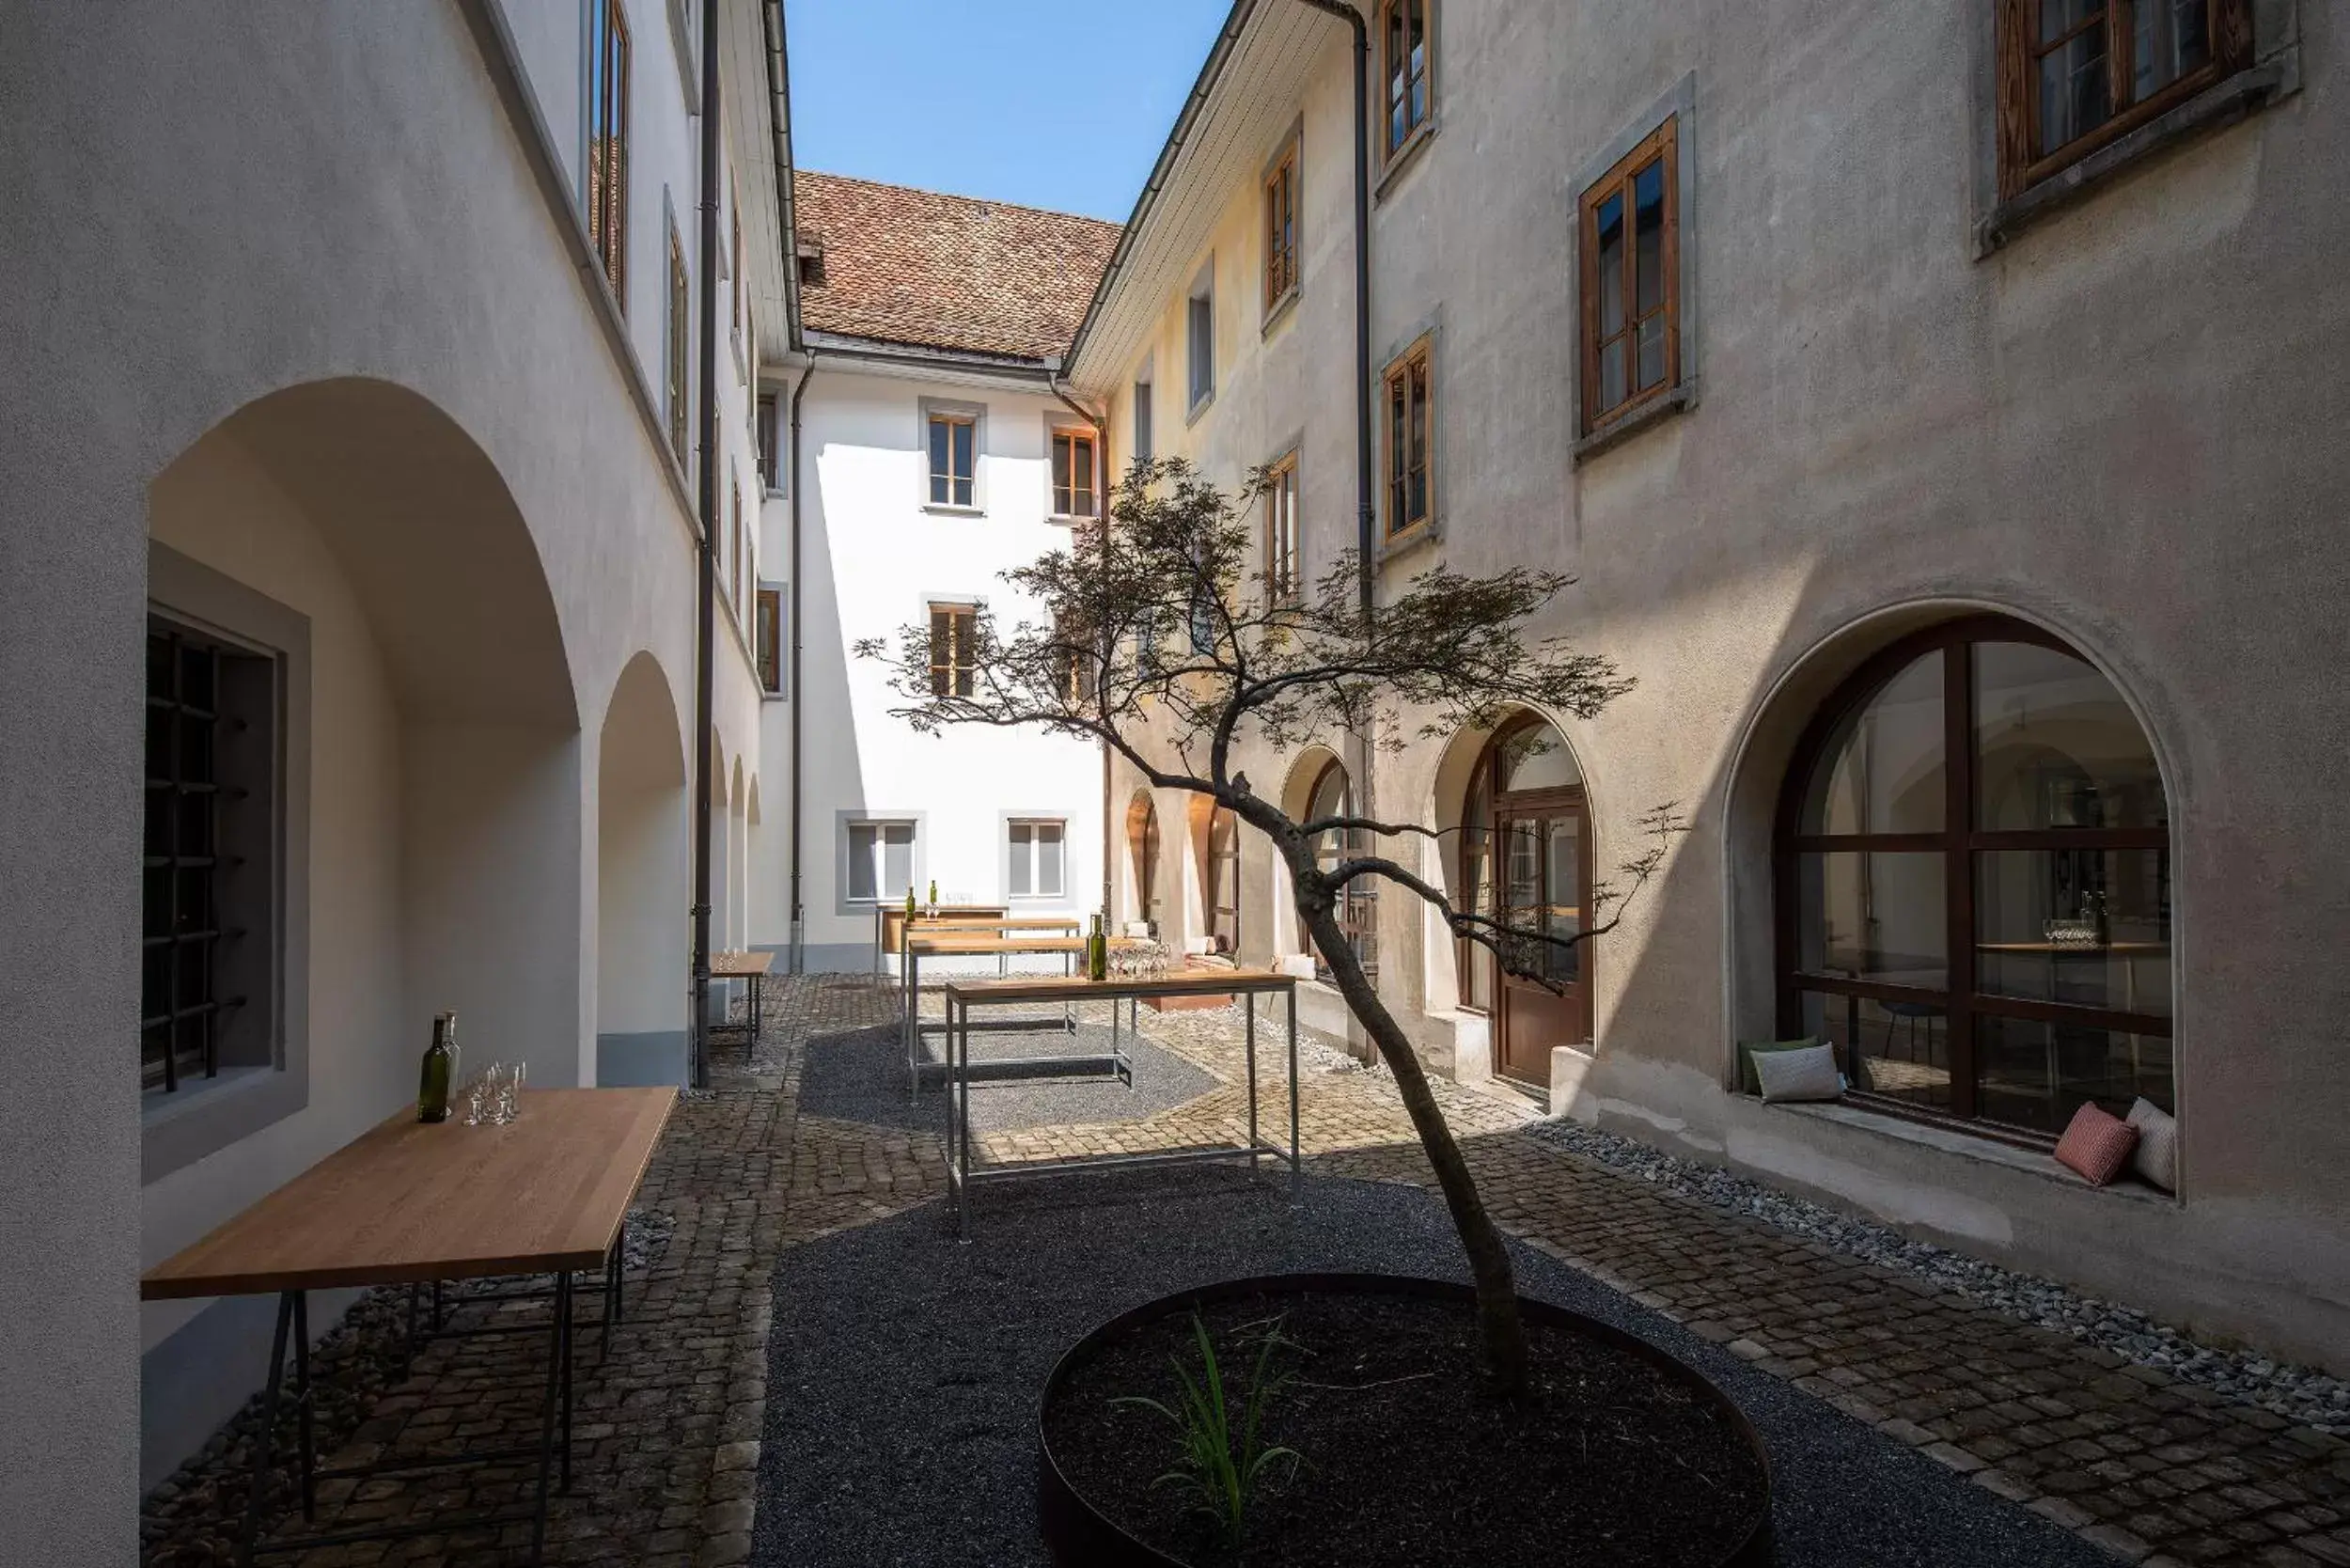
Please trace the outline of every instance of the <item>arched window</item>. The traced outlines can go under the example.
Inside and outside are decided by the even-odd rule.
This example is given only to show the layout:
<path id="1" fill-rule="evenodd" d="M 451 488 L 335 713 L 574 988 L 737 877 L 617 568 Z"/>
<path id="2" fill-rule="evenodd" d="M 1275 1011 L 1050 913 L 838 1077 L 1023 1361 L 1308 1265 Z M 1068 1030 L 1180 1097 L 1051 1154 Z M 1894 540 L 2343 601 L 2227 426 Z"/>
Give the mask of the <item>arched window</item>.
<path id="1" fill-rule="evenodd" d="M 1479 756 L 1465 795 L 1458 879 L 1464 908 L 1521 929 L 1569 937 L 1582 931 L 1590 898 L 1589 822 L 1580 770 L 1562 733 L 1537 715 L 1527 713 L 1498 727 Z M 1579 1044 L 1591 1038 L 1583 949 L 1537 941 L 1518 944 L 1506 975 L 1488 947 L 1462 938 L 1457 952 L 1463 1006 L 1495 1015 L 1495 1064 L 1506 1078 L 1548 1084 L 1548 1052 L 1554 1044 Z"/>
<path id="2" fill-rule="evenodd" d="M 1210 818 L 1206 842 L 1206 886 L 1208 912 L 1208 932 L 1213 952 L 1236 956 L 1240 943 L 1239 840 L 1237 819 L 1229 809 L 1215 806 Z"/>
<path id="3" fill-rule="evenodd" d="M 1135 902 L 1134 919 L 1147 923 L 1154 935 L 1158 931 L 1162 904 L 1156 886 L 1161 846 L 1160 832 L 1154 803 L 1147 792 L 1138 792 L 1130 803 L 1127 818 L 1127 836 L 1134 878 Z"/>
<path id="4" fill-rule="evenodd" d="M 2057 639 L 2018 621 L 1984 616 L 1931 629 L 1897 644 L 1862 667 L 1824 707 L 1799 748 L 1781 803 L 1777 872 L 1781 1030 L 1836 1043 L 1853 1094 L 1898 1110 L 1978 1122 L 2029 1139 L 2051 1138 L 2088 1100 L 2123 1113 L 2138 1096 L 2172 1109 L 2170 819 L 2157 764 L 2144 733 L 2111 682 Z"/>
<path id="5" fill-rule="evenodd" d="M 1345 886 L 1336 912 L 1338 922 L 1367 975 L 1377 976 L 1374 886 L 1370 878 L 1358 878 Z M 1342 764 L 1334 758 L 1325 762 L 1308 797 L 1307 823 L 1354 815 L 1351 781 Z M 1325 870 L 1335 867 L 1354 848 L 1370 843 L 1369 834 L 1358 830 L 1332 829 L 1316 836 L 1317 863 Z M 1317 972 L 1321 979 L 1329 980 L 1326 964 L 1317 952 Z M 1311 938 L 1301 932 L 1301 943 L 1308 952 L 1312 950 Z"/>

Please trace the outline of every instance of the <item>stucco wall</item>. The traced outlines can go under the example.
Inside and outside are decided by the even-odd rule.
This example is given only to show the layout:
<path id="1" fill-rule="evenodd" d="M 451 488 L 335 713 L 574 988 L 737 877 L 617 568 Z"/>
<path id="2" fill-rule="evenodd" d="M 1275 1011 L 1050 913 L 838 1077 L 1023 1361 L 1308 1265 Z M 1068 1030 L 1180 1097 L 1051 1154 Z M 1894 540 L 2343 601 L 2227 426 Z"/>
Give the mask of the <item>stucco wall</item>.
<path id="1" fill-rule="evenodd" d="M 1692 821 L 1657 884 L 1594 953 L 1598 1054 L 1574 1111 L 2297 1356 L 2341 1365 L 2350 1340 L 2350 1198 L 2329 1175 L 2350 1153 L 2338 1075 L 2350 839 L 2329 800 L 2349 706 L 2337 677 L 2349 400 L 2338 373 L 2350 316 L 2340 189 L 2350 155 L 2338 81 L 2339 15 L 2323 7 L 2264 6 L 2264 28 L 2298 19 L 2297 94 L 2150 160 L 1978 259 L 1988 141 L 1987 8 L 1795 4 L 1554 8 L 1453 0 L 1438 8 L 1436 135 L 1383 190 L 1373 220 L 1373 358 L 1436 327 L 1438 540 L 1389 563 L 1386 587 L 1433 559 L 1471 572 L 1532 561 L 1580 574 L 1539 626 L 1614 657 L 1640 684 L 1593 723 L 1566 726 L 1589 778 L 1602 869 L 1634 852 L 1639 813 L 1676 801 Z M 2182 1188 L 2179 1202 L 2106 1195 L 1892 1131 L 1769 1113 L 1725 1094 L 1733 1042 L 1772 1027 L 1768 816 L 1794 732 L 1841 674 L 1907 624 L 1983 606 L 2016 614 L 2063 635 L 2126 694 L 2161 757 L 2173 818 Z M 1573 458 L 1574 177 L 1685 87 L 1691 96 L 1691 337 L 1699 405 L 1577 466 Z M 1180 384 L 1180 297 L 1124 363 L 1154 362 L 1162 449 L 1192 451 L 1228 482 L 1304 427 L 1308 565 L 1351 534 L 1352 352 L 1341 57 L 1304 94 L 1307 290 L 1297 326 L 1224 349 L 1216 404 L 1187 432 L 1167 389 Z M 1442 941 L 1394 899 L 1382 911 L 1382 982 L 1434 1059 L 1454 1037 Z M 1375 769 L 1381 810 L 1435 821 L 1438 745 L 1417 742 Z M 1257 264 L 1254 183 L 1234 186 L 1217 248 Z M 1283 763 L 1249 755 L 1251 777 L 1281 777 Z"/>

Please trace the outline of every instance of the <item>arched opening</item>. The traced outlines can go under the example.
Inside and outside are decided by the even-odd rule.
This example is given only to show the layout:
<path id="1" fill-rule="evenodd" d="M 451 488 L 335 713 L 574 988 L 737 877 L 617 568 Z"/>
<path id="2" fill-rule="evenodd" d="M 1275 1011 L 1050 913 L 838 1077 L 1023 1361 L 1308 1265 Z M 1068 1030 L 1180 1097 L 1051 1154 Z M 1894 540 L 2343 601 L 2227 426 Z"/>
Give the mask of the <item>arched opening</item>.
<path id="1" fill-rule="evenodd" d="M 1569 938 L 1584 931 L 1591 900 L 1591 833 L 1588 798 L 1579 766 L 1562 732 L 1538 714 L 1522 712 L 1499 725 L 1480 749 L 1466 783 L 1449 882 L 1457 907 L 1501 922 L 1513 930 Z M 1496 1071 L 1513 1081 L 1548 1089 L 1551 1047 L 1590 1042 L 1592 1013 L 1587 946 L 1564 947 L 1531 937 L 1510 942 L 1507 966 L 1487 947 L 1464 937 L 1455 941 L 1461 1006 L 1492 1016 Z"/>
<path id="2" fill-rule="evenodd" d="M 1368 976 L 1376 979 L 1377 964 L 1375 882 L 1360 877 L 1347 884 L 1340 891 L 1335 914 L 1341 933 Z M 1324 752 L 1304 796 L 1302 825 L 1355 814 L 1353 782 L 1343 763 L 1333 754 Z M 1354 848 L 1370 846 L 1371 836 L 1360 829 L 1332 828 L 1314 835 L 1317 866 L 1326 871 L 1334 869 Z M 1301 950 L 1314 956 L 1318 979 L 1331 980 L 1325 955 L 1316 949 L 1308 934 L 1300 932 Z"/>
<path id="3" fill-rule="evenodd" d="M 1240 852 L 1237 818 L 1208 796 L 1194 794 L 1187 800 L 1187 819 L 1195 871 L 1200 937 L 1208 952 L 1229 957 L 1237 955 L 1241 930 L 1239 884 Z"/>
<path id="4" fill-rule="evenodd" d="M 727 894 L 722 905 L 727 910 L 726 945 L 728 949 L 738 949 L 746 945 L 748 894 L 746 866 L 748 825 L 748 792 L 744 767 L 739 756 L 733 763 L 728 807 Z"/>
<path id="5" fill-rule="evenodd" d="M 2141 727 L 2111 682 L 2055 635 L 2006 617 L 1976 616 L 1914 633 L 1861 666 L 1824 704 L 1797 746 L 1782 789 L 1774 851 L 1780 1029 L 1835 1044 L 1853 1096 L 1904 1114 L 1961 1121 L 2024 1142 L 2046 1142 L 2089 1101 L 2123 1113 L 2138 1097 L 2173 1110 L 2170 815 L 2156 757 Z"/>
<path id="6" fill-rule="evenodd" d="M 668 677 L 650 652 L 638 652 L 621 672 L 605 714 L 599 746 L 598 1003 L 596 1081 L 603 1085 L 682 1084 L 685 1080 L 691 839 L 684 746 Z"/>
<path id="7" fill-rule="evenodd" d="M 1132 879 L 1131 920 L 1145 925 L 1152 936 L 1160 933 L 1163 912 L 1159 877 L 1162 839 L 1155 805 L 1149 792 L 1137 792 L 1130 803 L 1126 820 L 1126 834 Z"/>

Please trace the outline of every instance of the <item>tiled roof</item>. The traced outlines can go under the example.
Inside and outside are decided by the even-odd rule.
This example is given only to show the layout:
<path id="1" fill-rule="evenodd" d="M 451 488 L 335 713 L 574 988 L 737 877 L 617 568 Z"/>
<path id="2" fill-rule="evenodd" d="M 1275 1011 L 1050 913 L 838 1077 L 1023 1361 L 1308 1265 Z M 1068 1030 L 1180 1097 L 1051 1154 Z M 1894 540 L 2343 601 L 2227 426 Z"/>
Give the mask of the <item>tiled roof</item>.
<path id="1" fill-rule="evenodd" d="M 822 282 L 803 284 L 801 320 L 808 329 L 900 344 L 1039 358 L 1066 353 L 1120 234 L 1119 226 L 1088 218 L 802 170 L 794 176 L 796 223 L 802 246 L 821 247 Z"/>

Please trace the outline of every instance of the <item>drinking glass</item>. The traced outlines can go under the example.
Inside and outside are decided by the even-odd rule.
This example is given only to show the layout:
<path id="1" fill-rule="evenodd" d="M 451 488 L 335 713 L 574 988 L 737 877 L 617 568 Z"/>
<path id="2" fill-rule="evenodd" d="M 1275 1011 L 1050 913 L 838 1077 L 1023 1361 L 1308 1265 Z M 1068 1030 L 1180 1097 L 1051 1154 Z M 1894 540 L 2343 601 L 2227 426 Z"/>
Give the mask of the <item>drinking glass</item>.
<path id="1" fill-rule="evenodd" d="M 513 1121 L 517 1115 L 519 1096 L 523 1089 L 525 1076 L 525 1064 L 518 1062 L 508 1067 L 497 1084 L 495 1121 L 501 1125 Z"/>

